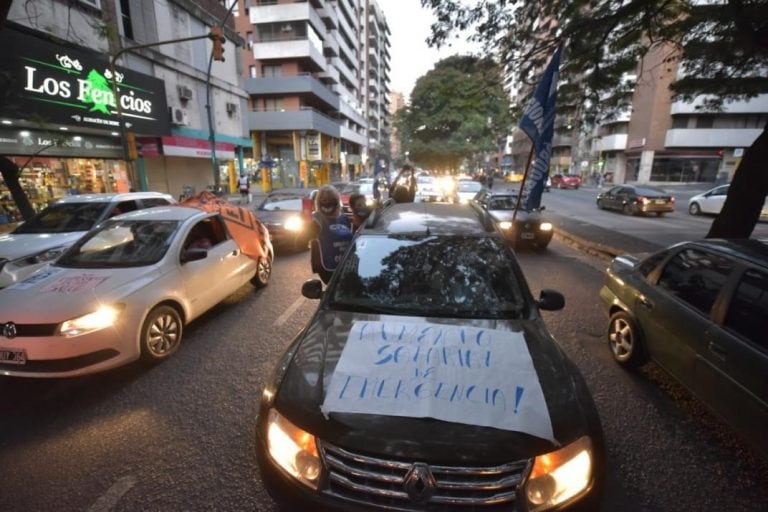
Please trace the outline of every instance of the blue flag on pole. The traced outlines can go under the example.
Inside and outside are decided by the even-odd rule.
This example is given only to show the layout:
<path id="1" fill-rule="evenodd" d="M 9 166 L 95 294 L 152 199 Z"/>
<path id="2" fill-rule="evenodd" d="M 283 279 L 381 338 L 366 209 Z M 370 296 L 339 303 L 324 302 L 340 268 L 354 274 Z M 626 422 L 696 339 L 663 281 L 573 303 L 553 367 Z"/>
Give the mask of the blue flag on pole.
<path id="1" fill-rule="evenodd" d="M 524 206 L 527 210 L 539 208 L 545 183 L 547 179 L 552 148 L 557 90 L 559 74 L 558 70 L 561 56 L 561 48 L 558 47 L 546 68 L 536 89 L 525 110 L 519 126 L 533 142 L 534 152 L 532 165 L 526 170 L 527 174 L 524 192 L 528 195 Z"/>

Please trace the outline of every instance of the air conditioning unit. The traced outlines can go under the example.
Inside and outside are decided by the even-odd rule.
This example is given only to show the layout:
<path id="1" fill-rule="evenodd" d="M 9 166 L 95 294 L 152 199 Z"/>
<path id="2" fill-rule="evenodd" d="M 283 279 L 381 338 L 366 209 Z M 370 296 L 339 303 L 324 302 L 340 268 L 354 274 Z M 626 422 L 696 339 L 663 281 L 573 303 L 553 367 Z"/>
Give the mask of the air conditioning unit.
<path id="1" fill-rule="evenodd" d="M 190 124 L 189 114 L 186 110 L 179 108 L 173 108 L 172 110 L 171 123 L 178 126 L 186 126 Z"/>
<path id="2" fill-rule="evenodd" d="M 226 112 L 229 114 L 233 114 L 237 112 L 237 104 L 235 103 L 227 102 L 226 105 Z"/>
<path id="3" fill-rule="evenodd" d="M 184 101 L 191 100 L 193 93 L 192 89 L 186 86 L 182 85 L 177 85 L 177 89 L 178 95 L 180 100 Z"/>

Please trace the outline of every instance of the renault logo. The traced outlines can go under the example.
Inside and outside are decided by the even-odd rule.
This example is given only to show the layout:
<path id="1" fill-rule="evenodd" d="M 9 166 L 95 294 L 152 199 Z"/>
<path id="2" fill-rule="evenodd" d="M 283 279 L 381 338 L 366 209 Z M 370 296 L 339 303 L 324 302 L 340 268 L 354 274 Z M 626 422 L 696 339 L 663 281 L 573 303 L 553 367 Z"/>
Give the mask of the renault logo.
<path id="1" fill-rule="evenodd" d="M 422 463 L 415 463 L 406 475 L 404 479 L 403 486 L 410 499 L 416 503 L 426 503 L 434 495 L 437 485 L 435 479 L 427 465 Z"/>
<path id="2" fill-rule="evenodd" d="M 15 338 L 17 334 L 17 330 L 16 325 L 12 322 L 6 322 L 2 327 L 2 332 L 3 336 L 9 339 Z"/>

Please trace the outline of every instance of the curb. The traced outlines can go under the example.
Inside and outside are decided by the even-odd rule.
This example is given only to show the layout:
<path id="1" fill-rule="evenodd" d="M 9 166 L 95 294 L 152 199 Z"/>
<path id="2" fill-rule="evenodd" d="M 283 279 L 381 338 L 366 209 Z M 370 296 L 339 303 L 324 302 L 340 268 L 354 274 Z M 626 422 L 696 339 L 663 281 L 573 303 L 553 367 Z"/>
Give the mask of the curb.
<path id="1" fill-rule="evenodd" d="M 580 250 L 604 260 L 609 261 L 619 255 L 626 253 L 627 251 L 588 240 L 563 230 L 555 226 L 554 233 L 556 238 L 562 242 L 575 247 Z"/>

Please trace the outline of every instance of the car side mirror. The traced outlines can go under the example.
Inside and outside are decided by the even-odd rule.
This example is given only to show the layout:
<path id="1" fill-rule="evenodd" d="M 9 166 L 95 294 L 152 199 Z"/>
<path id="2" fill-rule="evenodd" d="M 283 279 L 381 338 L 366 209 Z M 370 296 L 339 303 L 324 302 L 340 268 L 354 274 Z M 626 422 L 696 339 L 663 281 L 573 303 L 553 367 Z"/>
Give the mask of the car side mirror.
<path id="1" fill-rule="evenodd" d="M 539 310 L 555 311 L 563 309 L 565 304 L 565 299 L 562 293 L 555 290 L 547 289 L 541 290 L 538 302 Z"/>
<path id="2" fill-rule="evenodd" d="M 323 287 L 322 282 L 318 279 L 311 279 L 304 282 L 301 289 L 302 295 L 307 298 L 312 299 L 318 299 L 322 297 L 323 293 Z"/>
<path id="3" fill-rule="evenodd" d="M 543 205 L 542 204 L 539 208 L 540 211 L 544 211 L 546 208 L 547 207 Z"/>
<path id="4" fill-rule="evenodd" d="M 201 260 L 206 258 L 208 251 L 204 249 L 195 248 L 193 249 L 188 249 L 183 251 L 181 255 L 181 262 L 184 263 Z"/>

